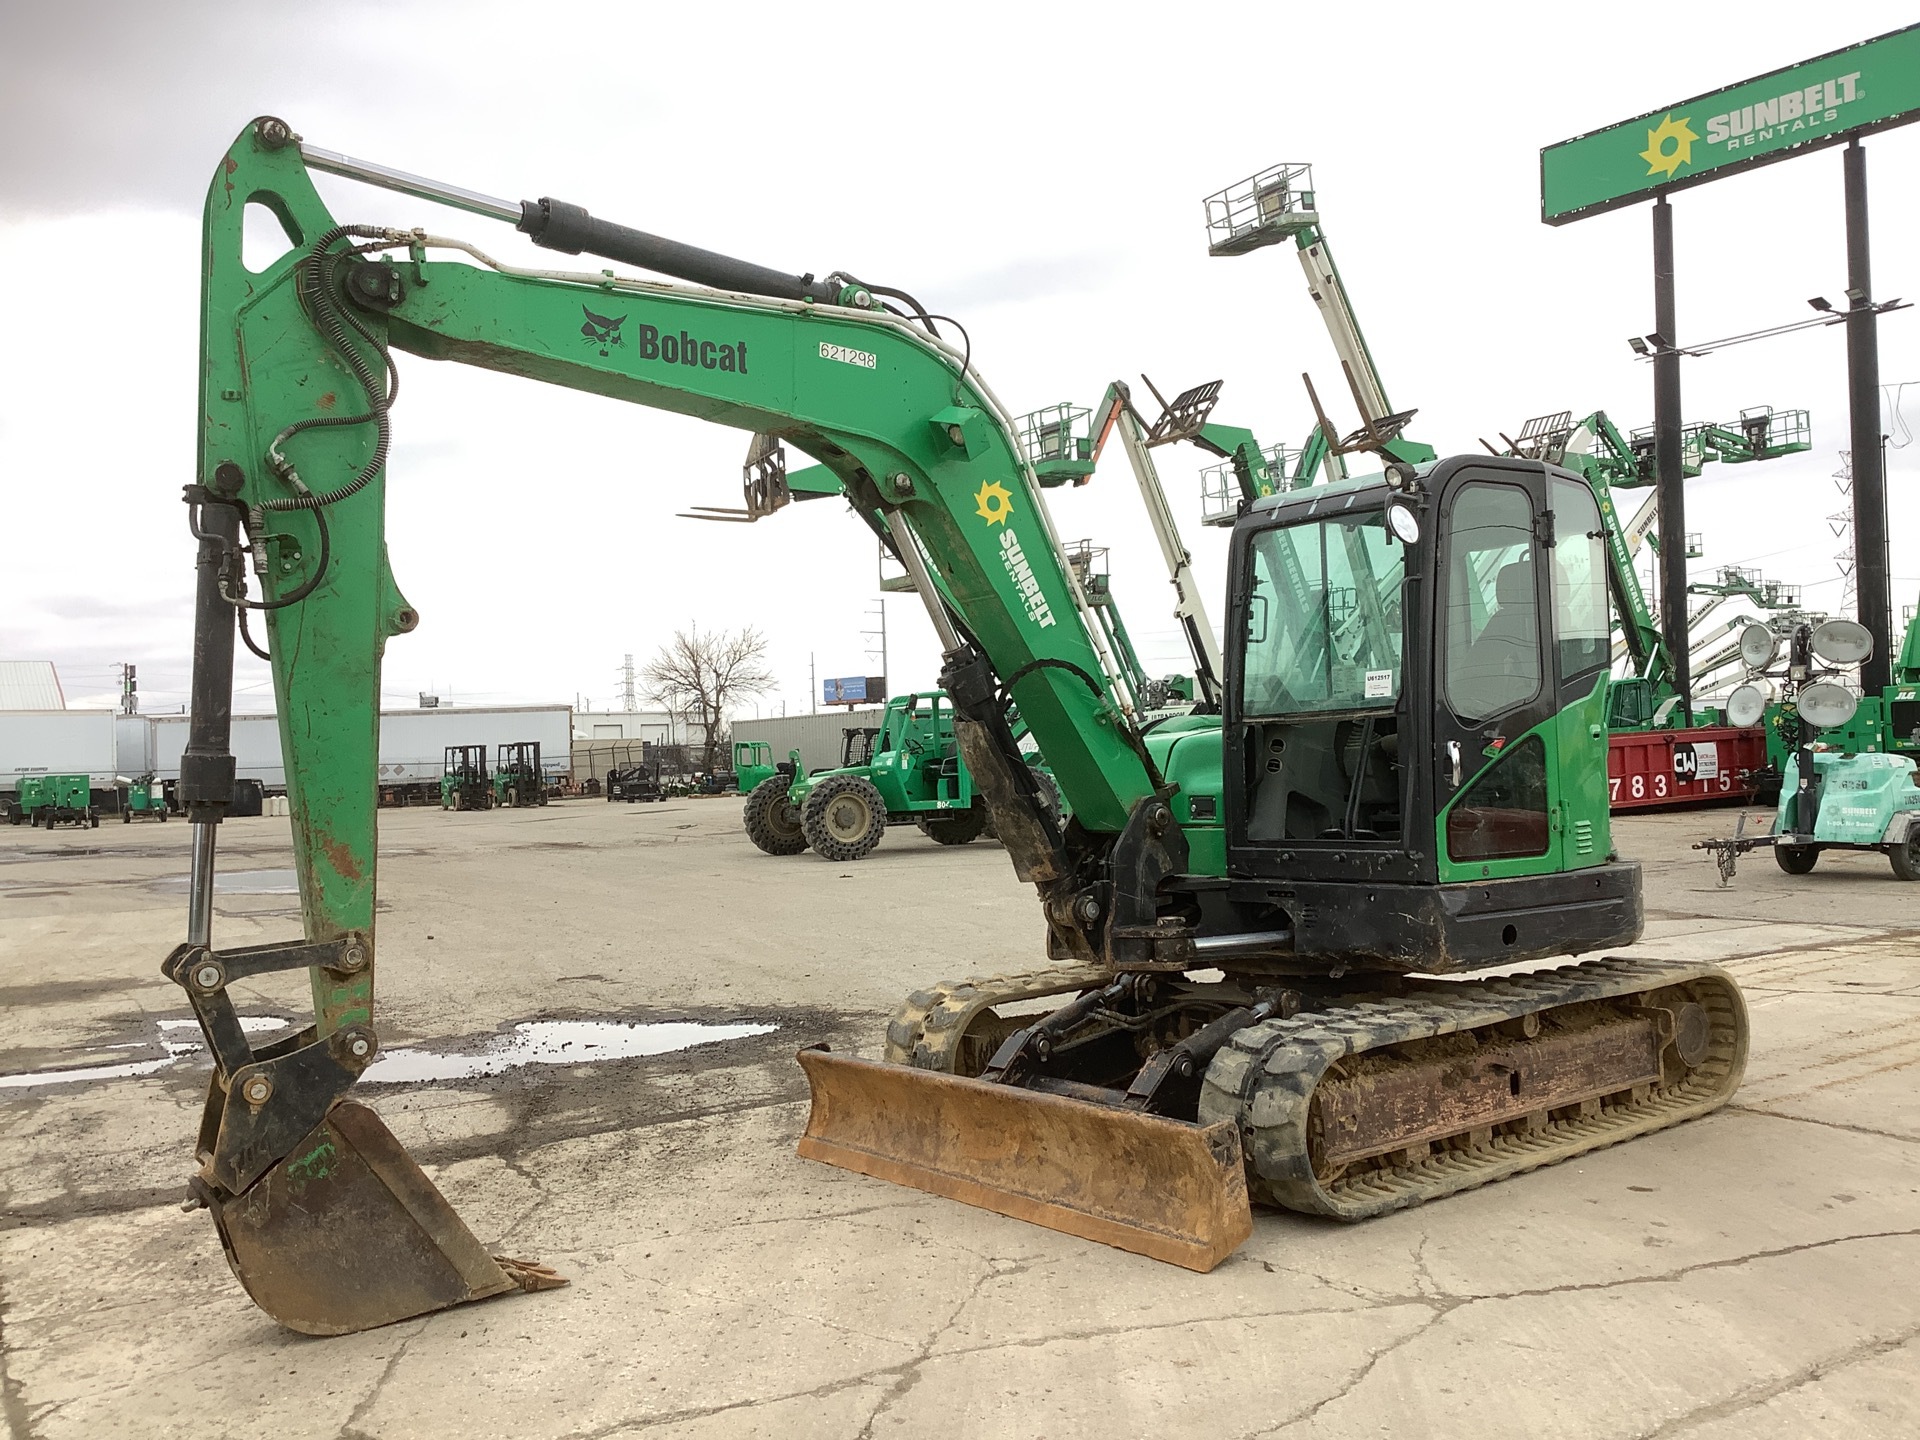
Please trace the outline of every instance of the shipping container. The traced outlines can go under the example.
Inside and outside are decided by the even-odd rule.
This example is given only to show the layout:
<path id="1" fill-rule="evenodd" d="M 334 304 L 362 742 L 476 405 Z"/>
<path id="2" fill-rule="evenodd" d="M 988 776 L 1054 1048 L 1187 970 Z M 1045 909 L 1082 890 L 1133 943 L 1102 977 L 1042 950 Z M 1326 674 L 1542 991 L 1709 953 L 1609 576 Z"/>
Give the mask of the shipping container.
<path id="1" fill-rule="evenodd" d="M 1608 774 L 1612 810 L 1704 805 L 1719 802 L 1752 802 L 1759 784 L 1754 776 L 1766 766 L 1765 731 L 1760 727 L 1713 726 L 1684 729 L 1613 732 L 1609 739 Z"/>

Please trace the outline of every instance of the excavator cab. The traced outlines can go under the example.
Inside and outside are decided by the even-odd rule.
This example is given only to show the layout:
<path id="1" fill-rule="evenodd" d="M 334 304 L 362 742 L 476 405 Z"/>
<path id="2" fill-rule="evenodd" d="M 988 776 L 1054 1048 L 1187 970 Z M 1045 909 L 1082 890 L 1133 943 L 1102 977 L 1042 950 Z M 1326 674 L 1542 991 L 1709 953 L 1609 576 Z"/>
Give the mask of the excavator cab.
<path id="1" fill-rule="evenodd" d="M 1308 974 L 1339 970 L 1444 973 L 1631 943 L 1641 931 L 1638 867 L 1610 859 L 1606 779 L 1606 675 L 1610 656 L 1604 544 L 1595 497 L 1583 480 L 1539 463 L 1464 456 L 1430 467 L 1288 493 L 1256 504 L 1235 528 L 1224 748 L 1229 898 L 1242 913 L 1269 908 L 1258 928 L 1288 931 L 1291 952 L 1275 967 Z"/>

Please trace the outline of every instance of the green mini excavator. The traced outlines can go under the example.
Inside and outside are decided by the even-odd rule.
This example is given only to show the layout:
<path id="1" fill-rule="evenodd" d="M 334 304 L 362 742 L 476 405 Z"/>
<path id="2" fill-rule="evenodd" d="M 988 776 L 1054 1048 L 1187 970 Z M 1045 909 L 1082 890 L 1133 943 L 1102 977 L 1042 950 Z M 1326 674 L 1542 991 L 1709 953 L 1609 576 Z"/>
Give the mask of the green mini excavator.
<path id="1" fill-rule="evenodd" d="M 1475 455 L 1426 462 L 1379 444 L 1380 473 L 1254 500 L 1232 533 L 1220 712 L 1138 723 L 1122 706 L 1013 423 L 955 332 L 906 293 L 843 273 L 789 275 L 606 222 L 558 199 L 508 202 L 325 151 L 266 117 L 240 134 L 215 171 L 205 214 L 199 469 L 185 496 L 199 546 L 191 730 L 179 789 L 194 831 L 186 937 L 164 963 L 199 1017 L 214 1063 L 192 1183 L 248 1293 L 285 1326 L 338 1334 L 558 1278 L 535 1263 L 490 1255 L 353 1088 L 381 1046 L 374 1005 L 378 699 L 382 649 L 421 621 L 387 566 L 384 501 L 399 354 L 475 365 L 754 432 L 746 485 L 768 498 L 786 446 L 831 469 L 860 517 L 911 576 L 941 641 L 957 742 L 1018 876 L 1036 887 L 1048 965 L 915 991 L 888 1028 L 884 1061 L 803 1050 L 814 1105 L 800 1153 L 1204 1270 L 1250 1233 L 1250 1199 L 1354 1220 L 1488 1182 L 1682 1121 L 1724 1103 L 1745 1065 L 1745 1011 L 1734 983 L 1711 966 L 1615 958 L 1473 980 L 1471 972 L 1628 945 L 1641 932 L 1640 870 L 1612 854 L 1605 780 L 1608 618 L 1594 494 L 1578 476 L 1542 462 Z M 235 636 L 269 658 L 282 726 L 303 922 L 299 937 L 225 948 L 212 935 L 216 834 L 233 793 L 229 730 Z M 508 266 L 461 238 L 336 221 L 313 187 L 321 169 L 514 225 L 539 246 L 670 276 Z M 233 988 L 264 972 L 309 972 L 314 1023 L 257 1049 L 237 1019 Z M 291 249 L 258 272 L 241 262 L 248 207 L 270 213 Z M 1045 753 L 1071 814 L 1056 822 L 1008 721 L 1016 711 Z"/>

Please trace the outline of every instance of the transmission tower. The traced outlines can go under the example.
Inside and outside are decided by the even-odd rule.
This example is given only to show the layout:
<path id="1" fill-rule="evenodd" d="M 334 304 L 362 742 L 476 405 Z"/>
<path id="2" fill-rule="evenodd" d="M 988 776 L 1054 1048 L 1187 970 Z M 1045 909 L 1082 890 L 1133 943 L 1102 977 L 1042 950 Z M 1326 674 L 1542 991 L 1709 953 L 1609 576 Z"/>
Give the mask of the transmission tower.
<path id="1" fill-rule="evenodd" d="M 1855 558 L 1853 538 L 1852 468 L 1850 451 L 1840 451 L 1841 468 L 1833 473 L 1837 488 L 1846 502 L 1842 510 L 1827 517 L 1832 533 L 1843 541 L 1843 549 L 1835 554 L 1835 561 L 1843 581 L 1843 591 L 1839 607 L 1840 613 L 1850 613 L 1855 607 Z"/>
<path id="2" fill-rule="evenodd" d="M 624 656 L 623 666 L 621 667 L 622 685 L 622 699 L 624 711 L 630 713 L 635 712 L 639 709 L 636 688 L 636 675 L 633 655 L 629 653 Z"/>

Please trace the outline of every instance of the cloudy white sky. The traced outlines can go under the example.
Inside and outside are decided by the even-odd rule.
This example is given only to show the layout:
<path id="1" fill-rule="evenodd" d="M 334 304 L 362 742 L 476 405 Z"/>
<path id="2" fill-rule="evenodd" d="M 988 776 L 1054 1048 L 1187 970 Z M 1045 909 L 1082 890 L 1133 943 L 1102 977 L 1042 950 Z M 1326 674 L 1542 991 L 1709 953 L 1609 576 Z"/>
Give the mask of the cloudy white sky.
<path id="1" fill-rule="evenodd" d="M 605 217 L 793 271 L 842 268 L 910 291 L 969 326 L 979 367 L 1013 409 L 1095 401 L 1109 379 L 1149 373 L 1164 391 L 1223 377 L 1220 417 L 1296 445 L 1312 423 L 1299 372 L 1341 392 L 1330 348 L 1289 250 L 1209 260 L 1201 197 L 1278 160 L 1312 161 L 1328 233 L 1395 404 L 1421 410 L 1412 432 L 1447 452 L 1551 410 L 1605 408 L 1627 427 L 1651 419 L 1651 375 L 1623 342 L 1652 328 L 1648 213 L 1643 206 L 1555 230 L 1538 222 L 1539 146 L 1911 22 L 1911 7 L 1879 3 L 1724 7 L 1483 5 L 973 5 L 960 12 L 899 5 L 405 4 L 276 7 L 211 0 L 0 6 L 0 270 L 0 479 L 8 499 L 0 564 L 0 658 L 56 660 L 73 703 L 110 700 L 118 661 L 137 661 L 149 710 L 185 701 L 193 550 L 178 497 L 193 468 L 198 215 L 212 166 L 251 116 L 278 113 L 314 143 L 509 198 L 555 194 Z M 462 702 L 614 701 L 623 653 L 645 660 L 675 626 L 760 626 L 781 688 L 761 706 L 806 709 L 809 677 L 869 672 L 874 544 L 836 502 L 814 502 L 748 528 L 674 519 L 687 504 L 736 504 L 742 434 L 484 372 L 413 360 L 397 415 L 389 498 L 391 564 L 424 623 L 388 649 L 388 704 L 429 689 Z M 1833 328 L 1686 362 L 1686 415 L 1721 421 L 1756 403 L 1813 411 L 1814 452 L 1764 466 L 1712 467 L 1690 486 L 1688 527 L 1707 538 L 1698 573 L 1737 563 L 1804 585 L 1810 605 L 1838 608 L 1833 473 L 1846 440 L 1844 340 Z M 1807 316 L 1806 297 L 1845 290 L 1840 154 L 1834 149 L 1687 192 L 1675 200 L 1682 340 L 1702 340 Z M 1060 531 L 1111 546 L 1116 591 L 1151 670 L 1185 668 L 1162 567 L 1118 447 L 1092 486 L 1054 499 Z M 1877 295 L 1920 294 L 1920 126 L 1870 139 Z M 508 259 L 538 253 L 503 225 L 321 177 L 340 219 L 432 224 Z M 1896 614 L 1920 592 L 1920 445 L 1890 452 Z M 1223 593 L 1224 532 L 1198 526 L 1197 452 L 1157 452 L 1211 600 Z M 888 599 L 895 688 L 932 684 L 938 647 L 911 597 Z M 1920 382 L 1920 321 L 1909 311 L 1882 322 L 1883 379 Z M 238 678 L 240 709 L 271 708 L 264 670 L 249 661 Z M 1920 383 L 1891 428 L 1920 427 Z M 531 543 L 520 520 L 531 509 L 547 522 Z"/>

